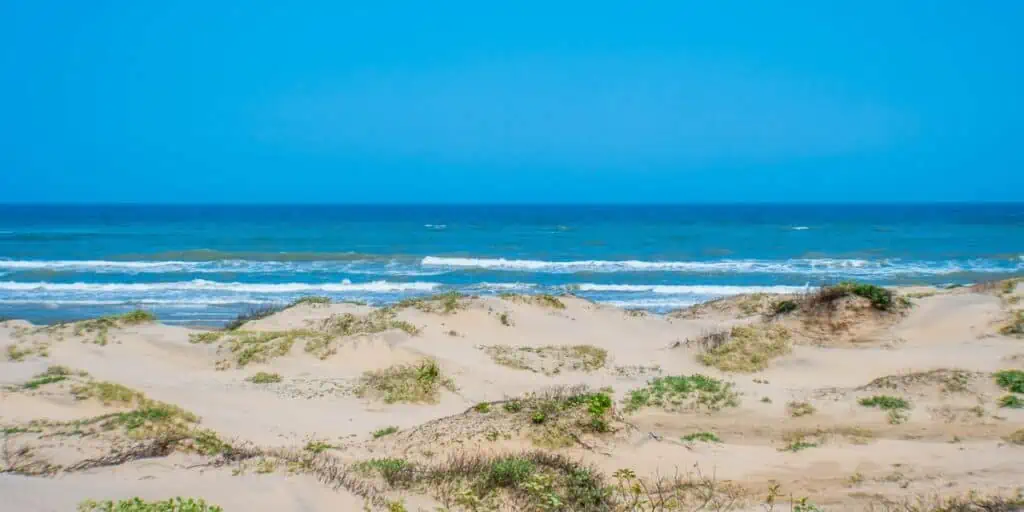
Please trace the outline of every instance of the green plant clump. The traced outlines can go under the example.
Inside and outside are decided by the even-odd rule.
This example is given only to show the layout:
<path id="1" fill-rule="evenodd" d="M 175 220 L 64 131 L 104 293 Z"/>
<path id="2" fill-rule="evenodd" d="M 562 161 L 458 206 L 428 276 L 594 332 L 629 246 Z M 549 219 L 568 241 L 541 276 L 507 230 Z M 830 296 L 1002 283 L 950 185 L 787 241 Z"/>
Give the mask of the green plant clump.
<path id="1" fill-rule="evenodd" d="M 910 403 L 903 398 L 886 395 L 876 395 L 876 396 L 858 399 L 859 404 L 866 407 L 874 407 L 886 410 L 910 409 Z"/>
<path id="2" fill-rule="evenodd" d="M 855 295 L 868 299 L 874 308 L 883 311 L 890 311 L 895 309 L 902 304 L 896 299 L 895 295 L 892 291 L 882 287 L 870 284 L 849 281 L 838 284 L 837 286 Z"/>
<path id="3" fill-rule="evenodd" d="M 772 311 L 774 315 L 778 316 L 783 315 L 790 313 L 799 309 L 799 304 L 795 300 L 785 299 L 774 303 L 772 307 Z"/>
<path id="4" fill-rule="evenodd" d="M 115 502 L 109 500 L 103 501 L 86 500 L 78 504 L 78 512 L 224 512 L 221 507 L 207 503 L 201 499 L 175 497 L 167 500 L 148 502 L 136 497 L 126 500 L 122 500 Z"/>
<path id="5" fill-rule="evenodd" d="M 711 432 L 696 432 L 682 437 L 682 440 L 686 442 L 703 442 L 707 443 L 709 442 L 720 443 L 721 441 L 719 437 Z"/>
<path id="6" fill-rule="evenodd" d="M 437 363 L 428 359 L 414 365 L 398 365 L 376 371 L 369 371 L 364 374 L 360 383 L 355 390 L 356 395 L 362 398 L 373 396 L 379 396 L 387 403 L 405 402 L 410 403 L 436 403 L 440 396 L 440 390 L 443 388 L 455 391 L 455 386 L 452 380 L 443 376 Z"/>
<path id="7" fill-rule="evenodd" d="M 255 384 L 263 384 L 278 383 L 282 381 L 282 377 L 276 373 L 270 373 L 261 371 L 246 379 L 248 381 Z"/>
<path id="8" fill-rule="evenodd" d="M 67 377 L 71 375 L 71 371 L 67 368 L 62 366 L 49 366 L 47 371 L 34 377 L 21 386 L 25 389 L 36 389 L 44 385 L 59 382 L 67 379 Z"/>
<path id="9" fill-rule="evenodd" d="M 738 394 L 732 389 L 734 385 L 703 375 L 695 374 L 691 376 L 676 376 L 658 377 L 651 380 L 646 387 L 632 391 L 627 395 L 625 408 L 628 413 L 649 406 L 657 406 L 673 411 L 684 409 L 705 407 L 710 410 L 718 410 L 724 407 L 736 407 L 739 403 Z"/>
<path id="10" fill-rule="evenodd" d="M 377 430 L 372 433 L 373 438 L 376 439 L 396 433 L 400 430 L 397 426 L 387 426 L 389 427 L 382 428 Z"/>
<path id="11" fill-rule="evenodd" d="M 1020 370 L 1013 369 L 1009 370 L 1003 370 L 995 373 L 994 376 L 998 385 L 1005 390 L 1015 393 L 1024 393 L 1024 371 Z"/>
<path id="12" fill-rule="evenodd" d="M 1014 395 L 1004 395 L 999 401 L 999 406 L 1003 408 L 1019 409 L 1024 408 L 1024 399 L 1018 396 Z"/>

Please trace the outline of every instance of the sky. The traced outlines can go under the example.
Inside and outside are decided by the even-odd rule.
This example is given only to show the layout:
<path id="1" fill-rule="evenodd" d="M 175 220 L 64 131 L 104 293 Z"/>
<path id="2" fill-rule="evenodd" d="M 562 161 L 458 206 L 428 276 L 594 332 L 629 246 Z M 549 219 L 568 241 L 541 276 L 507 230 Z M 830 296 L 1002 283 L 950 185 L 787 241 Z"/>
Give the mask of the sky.
<path id="1" fill-rule="evenodd" d="M 0 2 L 0 202 L 267 203 L 578 203 L 1024 201 L 1024 1 L 893 1 L 531 2 L 178 1 L 174 2 L 7 0 Z"/>

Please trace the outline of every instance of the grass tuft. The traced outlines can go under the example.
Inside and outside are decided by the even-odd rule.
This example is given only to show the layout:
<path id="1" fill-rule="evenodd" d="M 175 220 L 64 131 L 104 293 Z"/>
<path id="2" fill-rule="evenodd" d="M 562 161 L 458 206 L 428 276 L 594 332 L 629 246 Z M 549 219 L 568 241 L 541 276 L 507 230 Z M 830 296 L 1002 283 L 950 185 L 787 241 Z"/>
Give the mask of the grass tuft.
<path id="1" fill-rule="evenodd" d="M 362 398 L 371 397 L 379 397 L 386 403 L 436 403 L 440 396 L 440 389 L 445 388 L 455 392 L 455 387 L 452 380 L 443 376 L 440 368 L 434 360 L 426 359 L 414 365 L 397 365 L 381 370 L 365 372 L 359 384 L 355 390 L 356 395 Z"/>
<path id="2" fill-rule="evenodd" d="M 564 370 L 591 372 L 604 367 L 607 361 L 607 350 L 590 345 L 560 346 L 545 346 L 539 347 L 496 345 L 481 347 L 483 351 L 489 355 L 495 363 L 512 368 L 550 375 L 560 374 Z"/>
<path id="3" fill-rule="evenodd" d="M 533 304 L 553 309 L 564 310 L 567 306 L 557 297 L 550 294 L 524 295 L 522 294 L 504 293 L 499 296 L 505 300 L 512 302 L 527 304 Z"/>
<path id="4" fill-rule="evenodd" d="M 1024 337 L 1024 310 L 1018 310 L 1013 312 L 1009 321 L 1000 328 L 999 332 L 1005 336 Z"/>
<path id="5" fill-rule="evenodd" d="M 389 426 L 375 431 L 371 433 L 374 439 L 378 439 L 382 437 L 390 435 L 398 432 L 400 429 L 396 426 Z"/>
<path id="6" fill-rule="evenodd" d="M 1013 393 L 1024 393 L 1024 371 L 1013 369 L 1008 370 L 1003 370 L 995 373 L 994 376 L 997 384 L 1002 388 Z"/>
<path id="7" fill-rule="evenodd" d="M 1001 397 L 999 401 L 999 406 L 1003 408 L 1019 409 L 1024 408 L 1024 399 L 1016 395 L 1006 395 Z"/>
<path id="8" fill-rule="evenodd" d="M 308 305 L 316 307 L 319 306 L 325 306 L 331 304 L 332 300 L 328 297 L 324 296 L 304 296 L 306 297 L 301 297 L 291 302 L 288 307 L 293 307 L 301 305 Z"/>
<path id="9" fill-rule="evenodd" d="M 736 407 L 739 403 L 738 395 L 733 389 L 733 384 L 695 373 L 691 376 L 671 376 L 654 378 L 643 388 L 631 391 L 625 401 L 625 410 L 629 412 L 638 410 L 644 407 L 655 406 L 671 411 L 704 407 L 710 410 L 718 410 L 725 407 Z"/>
<path id="10" fill-rule="evenodd" d="M 800 417 L 810 415 L 816 413 L 816 408 L 808 402 L 800 402 L 792 401 L 787 404 L 787 410 L 790 416 L 795 417 Z"/>
<path id="11" fill-rule="evenodd" d="M 77 508 L 78 512 L 224 512 L 221 507 L 206 503 L 203 499 L 186 498 L 178 497 L 160 501 L 144 501 L 137 497 L 115 502 L 110 500 L 102 501 L 86 500 L 78 504 Z"/>
<path id="12" fill-rule="evenodd" d="M 897 297 L 891 290 L 875 285 L 851 281 L 846 281 L 835 285 L 821 287 L 819 290 L 806 297 L 805 302 L 810 308 L 823 307 L 833 307 L 836 301 L 848 296 L 859 296 L 869 300 L 873 308 L 882 311 L 890 312 L 910 306 L 908 299 Z"/>
<path id="13" fill-rule="evenodd" d="M 405 299 L 395 304 L 391 309 L 399 310 L 409 308 L 413 308 L 426 313 L 437 313 L 447 315 L 452 314 L 467 307 L 463 300 L 467 296 L 455 291 L 450 291 L 445 293 L 424 297 L 418 297 Z"/>
<path id="14" fill-rule="evenodd" d="M 72 373 L 67 367 L 61 366 L 49 366 L 47 371 L 34 377 L 21 386 L 25 389 L 36 389 L 45 385 L 66 380 Z"/>
<path id="15" fill-rule="evenodd" d="M 727 334 L 720 332 L 706 334 L 694 341 L 700 348 L 699 361 L 704 364 L 725 371 L 744 372 L 748 373 L 765 369 L 771 359 L 790 353 L 790 332 L 783 326 L 772 324 L 734 326 Z"/>
<path id="16" fill-rule="evenodd" d="M 720 443 L 721 441 L 719 437 L 711 432 L 697 432 L 695 433 L 689 434 L 680 438 L 685 442 L 703 442 L 707 443 L 709 442 Z"/>
<path id="17" fill-rule="evenodd" d="M 903 398 L 886 395 L 878 395 L 857 400 L 859 404 L 866 407 L 873 407 L 885 410 L 910 409 L 910 403 Z"/>
<path id="18" fill-rule="evenodd" d="M 276 373 L 270 373 L 261 371 L 253 375 L 246 379 L 249 382 L 256 384 L 265 384 L 278 383 L 282 381 L 282 377 Z"/>
<path id="19" fill-rule="evenodd" d="M 248 322 L 266 318 L 284 310 L 287 306 L 276 304 L 267 304 L 253 307 L 252 307 L 236 316 L 233 320 L 229 321 L 224 327 L 225 330 L 230 331 L 238 330 Z"/>

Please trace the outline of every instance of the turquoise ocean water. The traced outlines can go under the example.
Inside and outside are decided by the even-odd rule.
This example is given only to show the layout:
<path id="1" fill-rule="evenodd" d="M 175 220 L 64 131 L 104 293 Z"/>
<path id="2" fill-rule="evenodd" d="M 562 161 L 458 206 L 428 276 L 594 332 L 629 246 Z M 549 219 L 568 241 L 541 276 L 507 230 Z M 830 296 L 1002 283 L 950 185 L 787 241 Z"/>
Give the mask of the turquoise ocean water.
<path id="1" fill-rule="evenodd" d="M 884 284 L 939 284 L 968 283 L 1024 274 L 1024 203 L 1012 204 L 899 205 L 491 206 L 0 206 L 0 316 L 43 322 L 81 318 L 143 307 L 157 313 L 165 322 L 216 325 L 257 304 L 286 302 L 307 294 L 382 304 L 410 296 L 457 290 L 474 294 L 573 292 L 596 301 L 661 312 L 713 298 L 748 291 L 785 292 L 849 278 Z"/>

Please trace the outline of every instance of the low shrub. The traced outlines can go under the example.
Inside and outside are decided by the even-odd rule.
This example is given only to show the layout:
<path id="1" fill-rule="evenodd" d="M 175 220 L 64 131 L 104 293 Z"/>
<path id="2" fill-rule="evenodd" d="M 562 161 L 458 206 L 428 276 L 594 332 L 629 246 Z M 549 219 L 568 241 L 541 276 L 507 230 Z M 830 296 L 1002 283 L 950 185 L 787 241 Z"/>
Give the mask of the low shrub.
<path id="1" fill-rule="evenodd" d="M 261 371 L 250 377 L 245 380 L 255 384 L 263 384 L 278 383 L 282 381 L 282 377 L 276 373 L 270 373 Z"/>
<path id="2" fill-rule="evenodd" d="M 1014 393 L 1024 393 L 1024 371 L 1014 369 L 998 371 L 994 375 L 996 382 L 1001 388 Z"/>
<path id="3" fill-rule="evenodd" d="M 877 395 L 870 397 L 858 399 L 858 403 L 863 406 L 879 408 L 885 410 L 890 410 L 909 409 L 911 404 L 903 398 L 886 395 Z"/>
<path id="4" fill-rule="evenodd" d="M 78 512 L 224 512 L 221 507 L 206 503 L 203 499 L 185 498 L 178 497 L 160 501 L 145 501 L 140 498 L 136 497 L 115 502 L 110 500 L 102 501 L 87 500 L 79 503 L 77 508 Z"/>
<path id="5" fill-rule="evenodd" d="M 724 407 L 733 407 L 739 405 L 738 395 L 733 389 L 733 385 L 704 375 L 695 374 L 691 376 L 671 376 L 654 378 L 643 388 L 631 391 L 625 401 L 625 408 L 627 412 L 650 406 L 655 406 L 675 411 L 687 408 L 693 409 L 703 407 L 712 410 L 718 410 Z"/>

